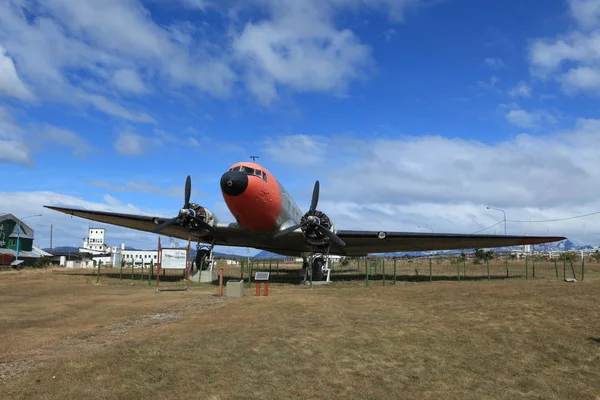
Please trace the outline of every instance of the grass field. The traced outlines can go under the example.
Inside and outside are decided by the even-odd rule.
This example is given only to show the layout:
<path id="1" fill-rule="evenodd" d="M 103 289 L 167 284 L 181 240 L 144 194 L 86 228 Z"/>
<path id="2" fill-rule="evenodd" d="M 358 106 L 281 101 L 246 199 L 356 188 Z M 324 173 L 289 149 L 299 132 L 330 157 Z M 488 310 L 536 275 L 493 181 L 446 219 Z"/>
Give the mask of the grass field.
<path id="1" fill-rule="evenodd" d="M 325 286 L 272 285 L 268 297 L 254 297 L 254 289 L 247 289 L 243 299 L 220 298 L 214 286 L 193 285 L 190 291 L 157 292 L 145 282 L 103 275 L 97 286 L 94 270 L 65 272 L 64 268 L 0 272 L 0 399 L 189 399 L 388 399 L 407 398 L 482 399 L 600 399 L 600 267 L 587 267 L 584 281 L 569 284 L 559 279 L 523 279 L 466 281 L 400 282 L 395 286 L 379 282 L 369 287 L 344 284 Z"/>

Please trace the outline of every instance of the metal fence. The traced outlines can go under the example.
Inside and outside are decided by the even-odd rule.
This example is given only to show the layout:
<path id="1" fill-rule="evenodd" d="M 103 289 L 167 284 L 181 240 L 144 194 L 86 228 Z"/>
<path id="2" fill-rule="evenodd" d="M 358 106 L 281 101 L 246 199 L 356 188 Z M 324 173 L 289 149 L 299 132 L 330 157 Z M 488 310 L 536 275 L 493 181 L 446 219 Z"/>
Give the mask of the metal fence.
<path id="1" fill-rule="evenodd" d="M 514 259 L 507 257 L 484 260 L 456 257 L 387 258 L 373 257 L 347 259 L 341 262 L 330 262 L 329 280 L 333 283 L 344 282 L 368 285 L 372 283 L 382 284 L 402 282 L 437 281 L 495 280 L 504 279 L 563 279 L 574 278 L 578 280 L 585 279 L 585 263 L 582 259 L 535 257 L 530 256 L 520 259 Z M 253 277 L 257 271 L 270 271 L 270 282 L 277 284 L 302 284 L 305 277 L 301 263 L 285 262 L 280 259 L 235 259 L 236 264 L 222 260 L 217 261 L 217 269 L 223 269 L 224 283 L 229 279 L 241 279 L 249 283 L 248 276 Z M 317 283 L 312 280 L 311 268 L 308 268 L 307 283 Z"/>
<path id="2" fill-rule="evenodd" d="M 348 258 L 343 261 L 330 261 L 329 281 L 333 284 L 347 284 L 363 286 L 395 284 L 401 282 L 454 281 L 524 279 L 570 279 L 583 280 L 587 271 L 600 274 L 600 261 L 589 257 L 585 259 L 572 257 L 551 258 L 536 256 L 530 256 L 523 258 L 497 257 L 487 260 L 480 260 L 471 258 L 446 256 L 441 257 L 388 258 L 378 257 Z M 308 269 L 306 276 L 300 262 L 285 262 L 280 259 L 229 258 L 216 260 L 215 272 L 222 269 L 224 285 L 230 279 L 242 280 L 248 285 L 253 284 L 255 273 L 265 271 L 270 273 L 270 284 L 283 285 L 317 284 L 320 282 L 312 279 L 312 268 Z M 118 267 L 97 267 L 93 269 L 71 269 L 66 273 L 73 274 L 95 275 L 96 281 L 127 281 L 145 284 L 151 286 L 156 284 L 156 267 L 152 264 L 141 268 L 125 264 Z M 186 282 L 186 271 L 162 270 L 160 278 L 161 284 L 177 286 Z M 219 285 L 218 278 L 212 285 Z"/>

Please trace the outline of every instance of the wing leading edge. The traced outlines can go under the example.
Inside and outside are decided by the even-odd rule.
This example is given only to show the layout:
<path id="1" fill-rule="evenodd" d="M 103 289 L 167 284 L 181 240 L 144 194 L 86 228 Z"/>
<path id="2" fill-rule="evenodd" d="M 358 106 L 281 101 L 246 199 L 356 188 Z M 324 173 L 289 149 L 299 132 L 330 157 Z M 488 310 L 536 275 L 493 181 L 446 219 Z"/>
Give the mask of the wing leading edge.
<path id="1" fill-rule="evenodd" d="M 398 232 L 385 232 L 371 231 L 337 230 L 336 234 L 347 244 L 343 247 L 332 243 L 330 254 L 353 256 L 361 256 L 372 253 L 379 253 L 413 251 L 433 251 L 500 247 L 555 242 L 567 239 L 566 237 L 550 236 L 516 236 L 469 234 Z M 215 244 L 258 248 L 281 254 L 297 256 L 312 249 L 299 230 L 277 239 L 258 234 L 252 234 L 236 224 L 220 224 L 216 226 Z M 82 218 L 150 233 L 160 224 L 170 218 L 119 213 L 52 206 L 43 207 Z M 171 225 L 160 232 L 161 235 L 187 240 L 190 234 L 183 226 Z M 192 235 L 192 240 L 203 241 L 201 237 Z"/>
<path id="2" fill-rule="evenodd" d="M 356 254 L 380 253 L 404 251 L 428 251 L 503 247 L 532 244 L 530 245 L 560 241 L 567 237 L 549 236 L 530 236 L 498 235 L 466 234 L 436 233 L 391 232 L 338 230 L 336 234 L 346 242 L 345 251 L 347 255 Z"/>

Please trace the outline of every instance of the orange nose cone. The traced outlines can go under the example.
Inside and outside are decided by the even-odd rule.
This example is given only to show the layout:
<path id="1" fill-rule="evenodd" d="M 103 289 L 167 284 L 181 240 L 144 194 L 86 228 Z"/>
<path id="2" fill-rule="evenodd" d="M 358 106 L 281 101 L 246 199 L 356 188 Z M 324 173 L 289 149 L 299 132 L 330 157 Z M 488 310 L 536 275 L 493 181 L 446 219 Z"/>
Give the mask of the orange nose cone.
<path id="1" fill-rule="evenodd" d="M 234 171 L 229 171 L 223 175 L 221 182 L 221 188 L 224 199 L 229 209 L 240 225 L 249 230 L 258 232 L 262 231 L 266 231 L 274 227 L 281 210 L 281 196 L 277 182 L 273 179 L 268 179 L 266 183 L 261 177 L 257 176 L 247 175 L 242 172 Z"/>

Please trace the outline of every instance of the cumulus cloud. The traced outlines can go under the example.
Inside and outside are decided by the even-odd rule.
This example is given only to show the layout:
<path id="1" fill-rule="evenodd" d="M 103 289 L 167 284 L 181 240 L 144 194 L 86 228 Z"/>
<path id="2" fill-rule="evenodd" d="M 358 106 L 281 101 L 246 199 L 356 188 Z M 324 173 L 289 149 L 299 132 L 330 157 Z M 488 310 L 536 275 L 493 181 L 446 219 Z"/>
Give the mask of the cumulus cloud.
<path id="1" fill-rule="evenodd" d="M 147 154 L 152 148 L 161 143 L 156 139 L 150 138 L 130 132 L 121 132 L 117 137 L 113 145 L 115 149 L 120 155 L 127 156 L 141 156 Z"/>
<path id="2" fill-rule="evenodd" d="M 45 144 L 56 145 L 73 149 L 73 155 L 82 158 L 94 149 L 75 132 L 48 124 L 40 125 L 41 124 L 26 123 L 16 118 L 8 107 L 0 107 L 0 162 L 14 163 L 26 166 L 34 166 L 33 156 L 36 152 L 43 151 Z"/>
<path id="3" fill-rule="evenodd" d="M 0 4 L 0 39 L 3 44 L 0 60 L 4 73 L 0 82 L 0 90 L 21 98 L 31 97 L 30 91 L 23 83 L 22 77 L 33 86 L 42 100 L 60 101 L 75 106 L 86 105 L 113 116 L 139 122 L 153 122 L 152 118 L 123 101 L 119 94 L 148 95 L 149 87 L 141 76 L 148 76 L 165 91 L 190 89 L 219 98 L 227 98 L 241 77 L 244 81 L 246 88 L 264 104 L 274 101 L 281 87 L 299 91 L 342 92 L 350 81 L 364 77 L 372 61 L 369 48 L 358 39 L 351 30 L 338 27 L 334 16 L 341 12 L 367 7 L 386 13 L 395 21 L 402 21 L 406 11 L 419 5 L 421 0 L 308 0 L 300 2 L 289 0 L 232 0 L 224 3 L 195 0 L 182 0 L 176 3 L 192 9 L 204 10 L 208 7 L 223 11 L 224 24 L 232 27 L 226 35 L 216 35 L 206 28 L 204 21 L 181 19 L 168 24 L 158 23 L 150 11 L 139 1 L 49 0 L 10 0 Z M 241 13 L 258 9 L 266 10 L 265 17 L 255 22 L 246 22 L 238 18 L 235 9 Z M 18 59 L 18 70 L 12 63 Z"/>
<path id="4" fill-rule="evenodd" d="M 571 31 L 552 38 L 540 38 L 534 41 L 529 50 L 529 57 L 531 65 L 531 70 L 534 75 L 543 79 L 551 77 L 560 82 L 562 90 L 569 94 L 576 94 L 580 92 L 596 95 L 600 94 L 600 0 L 568 0 L 570 15 L 577 24 L 577 28 Z"/>
<path id="5" fill-rule="evenodd" d="M 0 107 L 0 162 L 7 163 L 14 163 L 29 166 L 33 165 L 32 153 L 30 148 L 25 141 L 24 130 L 15 120 L 6 107 Z"/>
<path id="6" fill-rule="evenodd" d="M 500 69 L 504 67 L 505 65 L 502 59 L 494 57 L 489 57 L 485 59 L 484 60 L 485 64 L 491 69 Z"/>
<path id="7" fill-rule="evenodd" d="M 597 183 L 600 179 L 600 170 L 595 149 L 600 145 L 600 120 L 580 119 L 572 130 L 539 136 L 524 134 L 497 144 L 488 144 L 474 140 L 454 139 L 437 136 L 407 137 L 388 139 L 354 139 L 348 150 L 344 150 L 339 139 L 324 140 L 320 137 L 322 153 L 328 155 L 310 168 L 294 169 L 294 184 L 302 180 L 307 183 L 295 192 L 302 195 L 297 203 L 307 206 L 314 179 L 321 179 L 321 208 L 334 217 L 339 228 L 349 226 L 354 229 L 375 229 L 379 226 L 388 229 L 415 230 L 418 225 L 429 224 L 435 231 L 458 232 L 474 232 L 502 219 L 502 214 L 484 209 L 486 205 L 505 209 L 509 219 L 527 220 L 530 212 L 533 220 L 570 216 L 600 210 L 600 200 Z M 530 225 L 513 223 L 508 229 L 514 233 L 580 234 L 582 221 L 574 220 L 569 222 Z M 352 160 L 344 161 L 344 152 L 352 151 Z M 282 139 L 281 153 L 284 154 L 288 142 Z M 273 143 L 270 152 L 278 155 Z M 596 237 L 600 242 L 600 227 Z M 287 162 L 282 156 L 278 162 Z M 310 143 L 310 137 L 302 139 Z"/>
<path id="8" fill-rule="evenodd" d="M 47 126 L 45 130 L 44 139 L 45 140 L 57 145 L 69 147 L 73 148 L 73 155 L 80 158 L 84 158 L 93 148 L 84 140 L 75 133 L 69 130 L 59 128 L 52 126 Z"/>
<path id="9" fill-rule="evenodd" d="M 34 97 L 32 94 L 19 77 L 12 59 L 8 55 L 5 48 L 0 45 L 0 96 L 13 97 L 22 100 L 30 100 Z"/>
<path id="10" fill-rule="evenodd" d="M 124 192 L 143 193 L 178 198 L 183 198 L 184 192 L 183 185 L 166 188 L 145 182 L 135 182 L 131 181 L 124 184 L 117 184 L 104 181 L 95 180 L 91 180 L 86 182 L 94 186 L 118 192 Z M 205 196 L 202 193 L 192 188 L 192 194 L 194 198 Z"/>
<path id="11" fill-rule="evenodd" d="M 323 161 L 326 154 L 326 138 L 304 135 L 285 135 L 280 137 L 267 139 L 264 151 L 274 159 L 280 161 L 290 164 L 301 165 L 309 165 L 318 163 Z"/>
<path id="12" fill-rule="evenodd" d="M 530 97 L 531 95 L 531 87 L 524 82 L 519 82 L 517 85 L 509 90 L 509 95 L 512 97 Z"/>
<path id="13" fill-rule="evenodd" d="M 91 201 L 72 196 L 49 191 L 42 191 L 38 192 L 0 192 L 0 203 L 2 207 L 1 212 L 8 212 L 18 217 L 36 214 L 42 214 L 42 216 L 25 220 L 35 231 L 36 241 L 35 246 L 49 247 L 49 235 L 50 225 L 53 224 L 54 246 L 60 246 L 81 245 L 81 238 L 85 236 L 90 225 L 106 227 L 110 244 L 116 245 L 123 241 L 132 246 L 146 246 L 151 243 L 156 243 L 156 235 L 90 221 L 83 219 L 69 216 L 43 207 L 44 205 L 69 206 L 105 211 L 169 217 L 168 212 L 161 211 L 143 210 L 129 204 L 124 204 L 112 196 L 104 196 L 102 201 Z"/>

